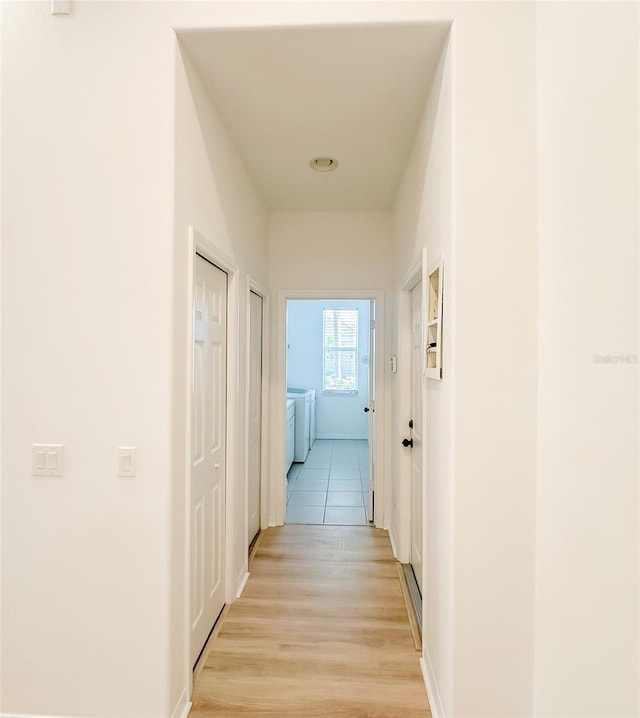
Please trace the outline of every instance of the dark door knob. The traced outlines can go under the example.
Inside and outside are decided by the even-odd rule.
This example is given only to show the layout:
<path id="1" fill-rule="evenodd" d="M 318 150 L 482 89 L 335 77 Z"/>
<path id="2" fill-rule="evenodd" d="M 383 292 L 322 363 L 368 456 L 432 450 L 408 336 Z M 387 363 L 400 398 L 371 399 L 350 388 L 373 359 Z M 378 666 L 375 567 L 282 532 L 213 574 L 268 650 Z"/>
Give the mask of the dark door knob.
<path id="1" fill-rule="evenodd" d="M 402 444 L 405 447 L 413 447 L 413 439 L 405 439 L 407 438 L 403 439 Z"/>
<path id="2" fill-rule="evenodd" d="M 367 413 L 370 411 L 369 407 L 364 407 L 364 412 Z"/>

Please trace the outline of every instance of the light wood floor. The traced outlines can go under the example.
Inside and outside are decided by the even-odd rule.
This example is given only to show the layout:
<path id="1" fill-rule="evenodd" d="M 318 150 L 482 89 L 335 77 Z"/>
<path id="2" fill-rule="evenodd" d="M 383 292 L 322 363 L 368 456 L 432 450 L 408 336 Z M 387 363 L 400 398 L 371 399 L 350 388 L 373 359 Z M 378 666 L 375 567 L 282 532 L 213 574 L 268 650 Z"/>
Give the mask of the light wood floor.
<path id="1" fill-rule="evenodd" d="M 265 716 L 407 718 L 431 716 L 397 572 L 387 533 L 367 526 L 290 525 L 265 531 L 250 569 L 251 574 L 242 597 L 234 603 L 224 617 L 217 636 L 213 638 L 196 681 L 190 718 L 207 718 L 211 716 Z"/>

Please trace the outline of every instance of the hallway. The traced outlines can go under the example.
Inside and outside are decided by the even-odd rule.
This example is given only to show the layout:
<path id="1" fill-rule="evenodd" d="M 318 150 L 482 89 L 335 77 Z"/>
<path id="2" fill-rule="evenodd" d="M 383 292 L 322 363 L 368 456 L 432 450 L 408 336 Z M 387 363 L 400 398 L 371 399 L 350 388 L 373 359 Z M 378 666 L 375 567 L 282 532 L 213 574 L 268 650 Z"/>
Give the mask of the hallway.
<path id="1" fill-rule="evenodd" d="M 212 716 L 330 716 L 428 718 L 430 714 L 419 664 L 419 653 L 415 649 L 387 532 L 363 526 L 318 526 L 286 525 L 263 532 L 244 593 L 223 618 L 195 684 L 191 718 L 208 718 Z"/>

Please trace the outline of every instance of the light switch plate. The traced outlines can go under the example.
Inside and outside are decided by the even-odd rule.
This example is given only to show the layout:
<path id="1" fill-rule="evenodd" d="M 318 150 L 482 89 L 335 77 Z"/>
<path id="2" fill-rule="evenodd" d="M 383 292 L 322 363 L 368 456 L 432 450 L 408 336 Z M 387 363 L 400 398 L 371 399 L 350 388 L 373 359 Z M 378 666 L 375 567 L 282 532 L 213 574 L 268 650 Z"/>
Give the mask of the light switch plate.
<path id="1" fill-rule="evenodd" d="M 34 444 L 32 447 L 32 475 L 46 477 L 61 477 L 64 473 L 64 445 L 60 444 Z"/>
<path id="2" fill-rule="evenodd" d="M 136 447 L 130 446 L 126 447 L 118 447 L 118 477 L 128 478 L 135 477 L 136 473 Z"/>

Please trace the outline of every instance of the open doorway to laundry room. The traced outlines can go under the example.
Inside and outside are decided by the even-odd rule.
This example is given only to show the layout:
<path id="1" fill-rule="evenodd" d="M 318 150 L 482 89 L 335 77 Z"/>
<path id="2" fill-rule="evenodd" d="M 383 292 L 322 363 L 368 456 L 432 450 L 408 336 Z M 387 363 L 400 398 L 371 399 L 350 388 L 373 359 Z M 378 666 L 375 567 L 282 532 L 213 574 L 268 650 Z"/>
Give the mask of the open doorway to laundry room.
<path id="1" fill-rule="evenodd" d="M 288 299 L 286 305 L 286 406 L 285 449 L 286 497 L 285 521 L 289 523 L 355 525 L 365 525 L 373 521 L 375 460 L 372 449 L 375 408 L 375 300 L 362 298 L 326 298 L 322 299 Z"/>

